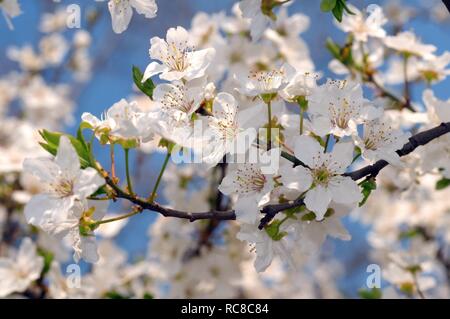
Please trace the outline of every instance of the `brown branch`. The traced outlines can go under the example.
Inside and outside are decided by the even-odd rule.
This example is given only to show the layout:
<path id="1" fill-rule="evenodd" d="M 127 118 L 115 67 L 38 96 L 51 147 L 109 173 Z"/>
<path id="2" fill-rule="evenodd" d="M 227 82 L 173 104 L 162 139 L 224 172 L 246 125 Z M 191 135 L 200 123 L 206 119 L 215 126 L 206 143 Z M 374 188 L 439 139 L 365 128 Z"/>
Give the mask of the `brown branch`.
<path id="1" fill-rule="evenodd" d="M 409 142 L 404 145 L 402 149 L 397 150 L 397 154 L 402 157 L 414 151 L 417 147 L 422 146 L 439 137 L 450 132 L 450 122 L 447 122 L 440 125 L 431 129 L 421 132 L 409 138 Z M 348 173 L 343 175 L 348 176 L 354 180 L 358 180 L 364 177 L 368 176 L 372 177 L 376 177 L 381 170 L 389 164 L 386 160 L 380 160 L 373 164 L 374 165 L 369 165 L 355 171 Z"/>
<path id="2" fill-rule="evenodd" d="M 117 186 L 109 176 L 105 176 L 105 180 L 115 193 L 116 198 L 126 199 L 145 210 L 149 210 L 157 212 L 166 217 L 173 217 L 186 219 L 192 222 L 199 220 L 236 220 L 235 210 L 219 211 L 221 210 L 213 210 L 206 212 L 202 212 L 194 213 L 177 210 L 165 207 L 155 202 L 149 202 L 144 199 L 138 197 L 127 193 Z M 409 138 L 409 142 L 404 145 L 397 153 L 401 157 L 413 152 L 418 147 L 424 145 L 437 138 L 450 132 L 450 121 L 428 130 L 419 133 Z M 257 228 L 262 229 L 280 212 L 303 205 L 303 199 L 299 199 L 294 201 L 290 201 L 285 203 L 267 205 L 261 209 L 261 213 L 265 214 Z M 349 173 L 343 175 L 348 176 L 356 181 L 364 177 L 370 177 L 375 178 L 382 169 L 388 165 L 388 161 L 380 160 L 375 163 Z"/>

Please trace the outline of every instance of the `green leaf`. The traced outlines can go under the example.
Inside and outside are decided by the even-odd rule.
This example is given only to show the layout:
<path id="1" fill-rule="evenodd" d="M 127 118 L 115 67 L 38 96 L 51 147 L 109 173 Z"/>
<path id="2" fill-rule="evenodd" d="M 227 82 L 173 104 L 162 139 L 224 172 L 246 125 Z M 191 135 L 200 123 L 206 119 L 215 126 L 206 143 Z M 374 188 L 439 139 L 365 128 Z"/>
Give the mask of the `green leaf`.
<path id="1" fill-rule="evenodd" d="M 417 229 L 412 229 L 404 231 L 399 234 L 399 239 L 410 239 L 415 237 L 416 236 L 420 235 L 422 233 Z"/>
<path id="2" fill-rule="evenodd" d="M 342 18 L 344 9 L 344 6 L 342 2 L 341 1 L 337 1 L 335 6 L 332 10 L 332 12 L 334 16 L 337 20 L 337 21 L 342 22 Z"/>
<path id="3" fill-rule="evenodd" d="M 112 290 L 113 291 L 106 292 L 104 295 L 105 298 L 112 299 L 129 299 L 129 297 L 123 295 L 116 291 Z"/>
<path id="4" fill-rule="evenodd" d="M 335 59 L 341 60 L 341 57 L 340 53 L 341 49 L 339 45 L 335 43 L 332 39 L 328 38 L 326 41 L 326 47 Z"/>
<path id="5" fill-rule="evenodd" d="M 40 145 L 47 151 L 52 155 L 56 156 L 59 144 L 60 138 L 64 135 L 68 137 L 71 143 L 75 149 L 79 157 L 81 167 L 84 168 L 92 166 L 90 159 L 89 150 L 86 144 L 81 141 L 76 137 L 58 132 L 51 132 L 44 129 L 39 132 L 42 137 L 47 143 L 40 142 Z"/>
<path id="6" fill-rule="evenodd" d="M 381 289 L 377 288 L 373 288 L 371 289 L 360 289 L 358 292 L 359 296 L 363 299 L 381 299 L 382 295 Z"/>
<path id="7" fill-rule="evenodd" d="M 320 6 L 321 10 L 324 12 L 328 12 L 334 9 L 335 5 L 336 7 L 337 0 L 322 0 Z"/>
<path id="8" fill-rule="evenodd" d="M 99 195 L 108 194 L 107 188 L 105 185 L 101 187 L 90 196 L 94 197 L 98 197 Z"/>
<path id="9" fill-rule="evenodd" d="M 53 253 L 50 252 L 41 248 L 38 248 L 37 251 L 38 255 L 40 255 L 44 260 L 44 265 L 43 269 L 41 273 L 41 276 L 45 275 L 50 269 L 52 261 L 53 261 L 54 257 Z"/>
<path id="10" fill-rule="evenodd" d="M 314 212 L 310 212 L 302 216 L 301 220 L 304 221 L 312 221 L 316 219 L 316 216 Z"/>
<path id="11" fill-rule="evenodd" d="M 153 97 L 153 93 L 155 86 L 152 80 L 150 79 L 149 79 L 144 82 L 142 82 L 143 76 L 143 74 L 138 67 L 134 66 L 132 68 L 133 78 L 134 82 L 139 89 L 139 90 L 152 99 Z"/>
<path id="12" fill-rule="evenodd" d="M 274 241 L 278 241 L 282 239 L 283 237 L 287 235 L 287 233 L 285 232 L 280 232 L 280 227 L 282 223 L 282 221 L 280 220 L 274 220 L 273 222 L 265 227 L 265 230 L 269 237 L 271 237 Z"/>
<path id="13" fill-rule="evenodd" d="M 144 292 L 143 299 L 154 299 L 154 296 L 150 293 L 146 292 L 145 294 Z"/>
<path id="14" fill-rule="evenodd" d="M 376 189 L 376 183 L 374 179 L 372 178 L 369 179 L 364 181 L 359 185 L 362 187 L 363 200 L 359 203 L 359 207 L 363 206 L 369 197 L 372 191 Z"/>
<path id="15" fill-rule="evenodd" d="M 436 186 L 436 190 L 441 190 L 446 188 L 446 187 L 450 186 L 450 179 L 443 177 L 441 180 L 437 181 Z"/>

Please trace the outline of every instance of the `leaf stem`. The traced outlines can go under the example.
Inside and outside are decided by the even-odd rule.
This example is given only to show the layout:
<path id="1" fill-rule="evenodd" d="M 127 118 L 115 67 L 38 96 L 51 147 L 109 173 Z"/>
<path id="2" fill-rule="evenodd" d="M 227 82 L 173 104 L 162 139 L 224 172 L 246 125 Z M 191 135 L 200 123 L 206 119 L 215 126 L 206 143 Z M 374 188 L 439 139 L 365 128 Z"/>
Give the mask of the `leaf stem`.
<path id="1" fill-rule="evenodd" d="M 124 148 L 125 157 L 126 175 L 128 190 L 131 195 L 134 195 L 132 183 L 129 168 L 129 150 L 128 148 Z"/>
<path id="2" fill-rule="evenodd" d="M 164 160 L 163 165 L 161 168 L 159 175 L 155 184 L 152 192 L 149 198 L 149 202 L 154 202 L 159 185 L 162 179 L 162 177 L 166 168 L 172 152 L 168 151 Z"/>
<path id="3" fill-rule="evenodd" d="M 125 219 L 138 214 L 142 212 L 142 209 L 138 209 L 140 210 L 136 210 L 127 214 L 112 218 L 99 221 L 96 222 L 97 225 L 105 224 L 107 223 L 114 222 L 120 220 Z"/>
<path id="4" fill-rule="evenodd" d="M 112 142 L 110 145 L 110 151 L 111 169 L 111 173 L 113 180 L 116 180 L 115 163 L 114 145 Z"/>
<path id="5" fill-rule="evenodd" d="M 269 151 L 272 147 L 272 136 L 271 132 L 272 118 L 272 114 L 271 101 L 270 99 L 267 103 L 268 113 L 268 118 L 267 137 L 267 150 Z"/>
<path id="6" fill-rule="evenodd" d="M 403 106 L 403 107 L 407 107 L 409 105 L 410 101 L 410 91 L 408 77 L 408 64 L 409 56 L 406 52 L 404 55 L 403 53 L 403 65 L 404 85 L 404 95 L 405 103 Z"/>

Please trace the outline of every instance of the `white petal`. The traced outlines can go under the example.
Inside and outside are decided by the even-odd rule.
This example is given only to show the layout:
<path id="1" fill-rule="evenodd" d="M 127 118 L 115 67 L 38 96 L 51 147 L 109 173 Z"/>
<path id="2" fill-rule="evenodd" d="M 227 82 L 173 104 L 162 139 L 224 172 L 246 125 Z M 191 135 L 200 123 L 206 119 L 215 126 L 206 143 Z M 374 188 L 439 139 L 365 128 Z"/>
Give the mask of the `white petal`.
<path id="1" fill-rule="evenodd" d="M 331 201 L 331 194 L 329 190 L 318 184 L 316 187 L 310 190 L 306 193 L 305 200 L 305 204 L 308 209 L 314 212 L 316 216 L 316 220 L 320 221 L 323 219 L 326 212 Z"/>
<path id="2" fill-rule="evenodd" d="M 237 105 L 235 99 L 232 95 L 228 93 L 223 92 L 218 94 L 214 100 L 213 105 L 213 114 L 217 119 L 221 119 L 228 120 L 233 122 L 235 118 L 237 111 Z"/>
<path id="3" fill-rule="evenodd" d="M 74 193 L 79 196 L 79 199 L 84 199 L 91 195 L 103 185 L 105 184 L 105 181 L 94 168 L 89 167 L 81 171 L 79 178 L 74 186 Z"/>
<path id="4" fill-rule="evenodd" d="M 81 117 L 82 121 L 87 123 L 93 127 L 91 128 L 95 128 L 98 127 L 101 123 L 101 121 L 95 116 L 90 113 L 86 112 L 84 112 Z"/>
<path id="5" fill-rule="evenodd" d="M 91 263 L 95 263 L 99 260 L 99 256 L 97 250 L 97 246 L 96 241 L 94 236 L 82 236 L 80 245 L 81 251 L 81 258 L 82 258 L 87 262 Z"/>
<path id="6" fill-rule="evenodd" d="M 32 197 L 25 207 L 24 212 L 25 217 L 28 223 L 45 229 L 46 228 L 58 222 L 66 219 L 68 215 L 69 211 L 73 205 L 73 201 L 72 197 L 68 198 L 60 199 L 55 199 L 44 194 L 39 194 Z"/>
<path id="7" fill-rule="evenodd" d="M 255 198 L 253 196 L 249 197 L 242 197 L 238 199 L 235 205 L 235 207 L 236 219 L 241 222 L 248 223 L 252 224 L 256 222 L 259 216 L 259 209 L 256 202 Z"/>
<path id="8" fill-rule="evenodd" d="M 354 146 L 352 140 L 347 142 L 339 142 L 333 146 L 333 150 L 331 155 L 332 157 L 332 162 L 329 167 L 331 169 L 336 173 L 341 174 L 345 172 L 348 166 L 352 163 L 353 159 L 353 154 Z"/>
<path id="9" fill-rule="evenodd" d="M 136 10 L 139 14 L 143 14 L 147 18 L 153 18 L 156 16 L 157 10 L 158 9 L 155 0 L 131 0 L 131 4 Z"/>
<path id="10" fill-rule="evenodd" d="M 70 174 L 70 176 L 76 176 L 80 169 L 80 164 L 78 155 L 75 149 L 71 143 L 68 137 L 64 136 L 61 136 L 59 144 L 57 153 L 55 159 L 55 163 L 60 167 L 61 171 L 66 172 Z"/>
<path id="11" fill-rule="evenodd" d="M 111 15 L 113 31 L 118 34 L 122 33 L 127 29 L 132 17 L 133 13 L 132 9 L 130 5 L 127 1 L 121 1 L 117 2 L 117 1 L 112 0 L 108 2 L 108 7 Z"/>
<path id="12" fill-rule="evenodd" d="M 59 174 L 59 167 L 51 159 L 47 158 L 37 158 L 35 159 L 25 159 L 23 164 L 24 172 L 29 173 L 35 176 L 42 182 L 47 184 L 53 182 Z"/>
<path id="13" fill-rule="evenodd" d="M 322 116 L 313 116 L 311 120 L 312 124 L 312 129 L 317 135 L 322 136 L 327 134 L 331 132 L 332 128 L 331 123 L 328 117 Z"/>
<path id="14" fill-rule="evenodd" d="M 210 64 L 213 59 L 215 55 L 215 50 L 216 49 L 212 48 L 205 49 L 196 51 L 188 53 L 187 59 L 189 60 L 190 64 L 186 71 L 186 77 L 185 75 L 186 80 L 190 80 L 195 79 L 201 77 L 205 75 L 205 71 Z"/>
<path id="15" fill-rule="evenodd" d="M 181 50 L 185 48 L 189 45 L 189 34 L 186 29 L 180 26 L 175 27 L 177 28 L 171 28 L 167 31 L 166 38 L 167 43 L 170 45 L 174 44 L 180 50 Z"/>
<path id="16" fill-rule="evenodd" d="M 281 180 L 284 186 L 291 189 L 295 189 L 301 192 L 308 190 L 311 186 L 313 180 L 310 171 L 302 166 L 298 166 L 294 168 L 290 165 L 285 165 L 280 168 Z"/>
<path id="17" fill-rule="evenodd" d="M 346 204 L 356 204 L 362 200 L 362 195 L 359 187 L 356 182 L 349 177 L 340 176 L 336 176 L 331 179 L 329 183 L 329 189 L 331 193 L 333 201 L 337 203 Z"/>
<path id="18" fill-rule="evenodd" d="M 303 135 L 296 138 L 295 144 L 295 156 L 308 166 L 313 168 L 315 163 L 314 157 L 323 152 L 323 148 L 318 141 L 317 141 L 312 137 Z"/>
<path id="19" fill-rule="evenodd" d="M 160 73 L 164 72 L 168 70 L 167 66 L 160 64 L 156 62 L 151 62 L 147 67 L 144 73 L 142 80 L 142 82 L 144 82 L 153 76 Z"/>
<path id="20" fill-rule="evenodd" d="M 268 238 L 266 242 L 262 243 L 258 243 L 256 244 L 256 248 L 257 258 L 255 259 L 254 266 L 256 271 L 258 272 L 262 272 L 266 270 L 271 264 L 274 255 L 272 247 L 274 244 L 271 238 L 267 236 Z"/>

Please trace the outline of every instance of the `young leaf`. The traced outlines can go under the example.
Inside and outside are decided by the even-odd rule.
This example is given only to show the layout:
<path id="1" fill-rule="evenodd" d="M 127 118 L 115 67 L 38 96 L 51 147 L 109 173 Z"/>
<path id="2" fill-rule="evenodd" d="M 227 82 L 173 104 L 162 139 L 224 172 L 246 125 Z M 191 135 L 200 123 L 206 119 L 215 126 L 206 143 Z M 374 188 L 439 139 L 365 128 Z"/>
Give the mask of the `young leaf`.
<path id="1" fill-rule="evenodd" d="M 150 79 L 149 79 L 144 82 L 142 82 L 143 75 L 139 68 L 135 66 L 132 67 L 133 78 L 134 82 L 139 89 L 139 90 L 152 99 L 153 95 L 153 91 L 155 87 L 154 82 Z"/>
<path id="2" fill-rule="evenodd" d="M 360 289 L 358 292 L 359 296 L 363 299 L 379 299 L 382 297 L 382 293 L 380 289 L 378 288 L 374 288 L 370 289 Z"/>
<path id="3" fill-rule="evenodd" d="M 443 178 L 438 181 L 437 180 L 436 186 L 436 190 L 440 190 L 444 189 L 449 186 L 450 186 L 450 179 L 448 179 L 444 177 Z"/>
<path id="4" fill-rule="evenodd" d="M 78 138 L 67 134 L 63 134 L 68 137 L 76 151 L 79 157 L 81 167 L 84 168 L 92 166 L 90 161 L 89 150 L 85 143 L 81 142 Z M 47 143 L 40 143 L 41 146 L 52 155 L 56 155 L 58 148 L 60 139 L 63 133 L 57 132 L 52 132 L 45 130 L 39 132 L 42 137 Z"/>
<path id="5" fill-rule="evenodd" d="M 360 207 L 364 205 L 370 195 L 372 191 L 376 189 L 376 184 L 375 180 L 371 178 L 371 179 L 366 180 L 359 185 L 363 188 L 362 189 L 363 199 L 359 204 Z"/>
<path id="6" fill-rule="evenodd" d="M 282 223 L 280 220 L 274 220 L 273 222 L 265 227 L 265 230 L 269 237 L 271 237 L 274 241 L 278 241 L 282 239 L 283 237 L 287 235 L 287 233 L 283 231 L 280 231 L 280 227 Z"/>
<path id="7" fill-rule="evenodd" d="M 326 41 L 326 47 L 335 59 L 341 60 L 341 54 L 340 56 L 341 49 L 339 45 L 335 43 L 332 39 L 328 38 Z"/>
<path id="8" fill-rule="evenodd" d="M 324 12 L 328 12 L 332 10 L 333 10 L 336 5 L 337 0 L 322 0 L 320 6 L 321 10 Z"/>
<path id="9" fill-rule="evenodd" d="M 342 22 L 342 18 L 344 9 L 344 4 L 340 1 L 338 0 L 336 3 L 335 7 L 332 10 L 332 12 L 334 16 L 337 20 L 338 22 Z"/>

